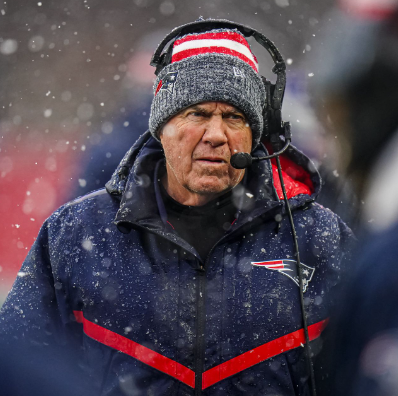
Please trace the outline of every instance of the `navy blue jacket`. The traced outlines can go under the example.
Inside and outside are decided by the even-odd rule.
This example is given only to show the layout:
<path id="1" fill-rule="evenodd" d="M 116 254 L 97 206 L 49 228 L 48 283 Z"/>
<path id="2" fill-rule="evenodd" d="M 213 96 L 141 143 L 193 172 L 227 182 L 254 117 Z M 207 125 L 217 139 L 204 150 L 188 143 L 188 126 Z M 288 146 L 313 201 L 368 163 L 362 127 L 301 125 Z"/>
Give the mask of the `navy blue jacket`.
<path id="1" fill-rule="evenodd" d="M 143 135 L 125 156 L 107 187 L 64 205 L 45 222 L 2 309 L 0 323 L 0 346 L 21 343 L 44 347 L 54 345 L 60 358 L 59 348 L 81 355 L 81 365 L 96 395 L 308 395 L 308 378 L 304 356 L 302 320 L 291 230 L 283 202 L 278 198 L 269 161 L 256 162 L 247 172 L 242 183 L 234 189 L 233 198 L 240 210 L 237 218 L 204 260 L 169 226 L 159 191 L 158 169 L 163 160 L 163 153 L 159 144 L 148 133 Z M 318 338 L 324 326 L 333 290 L 339 281 L 342 260 L 352 240 L 352 233 L 336 215 L 314 202 L 320 179 L 306 157 L 291 147 L 287 156 L 309 172 L 315 191 L 312 195 L 301 194 L 290 198 L 298 238 L 301 260 L 305 265 L 304 299 L 311 340 Z M 265 155 L 263 145 L 255 154 Z"/>

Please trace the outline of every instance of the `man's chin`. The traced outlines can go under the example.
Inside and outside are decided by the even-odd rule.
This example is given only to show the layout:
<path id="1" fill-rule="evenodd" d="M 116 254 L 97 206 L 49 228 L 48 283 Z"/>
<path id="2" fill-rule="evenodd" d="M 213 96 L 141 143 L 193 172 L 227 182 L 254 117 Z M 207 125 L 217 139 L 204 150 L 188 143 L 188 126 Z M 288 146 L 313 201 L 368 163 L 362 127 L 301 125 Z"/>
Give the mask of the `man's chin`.
<path id="1" fill-rule="evenodd" d="M 188 189 L 197 194 L 204 195 L 220 195 L 232 189 L 232 186 L 228 183 L 223 183 L 218 180 L 218 181 L 209 180 L 205 180 L 188 186 Z"/>

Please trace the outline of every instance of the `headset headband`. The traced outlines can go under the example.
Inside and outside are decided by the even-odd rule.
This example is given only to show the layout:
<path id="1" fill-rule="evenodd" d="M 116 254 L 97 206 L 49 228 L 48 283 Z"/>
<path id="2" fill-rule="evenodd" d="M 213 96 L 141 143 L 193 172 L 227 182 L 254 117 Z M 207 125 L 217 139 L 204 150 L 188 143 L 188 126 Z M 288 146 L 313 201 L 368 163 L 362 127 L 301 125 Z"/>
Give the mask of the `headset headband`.
<path id="1" fill-rule="evenodd" d="M 218 19 L 200 20 L 183 25 L 174 29 L 162 40 L 155 52 L 151 60 L 151 66 L 157 67 L 161 65 L 163 60 L 162 57 L 162 52 L 168 43 L 179 36 L 185 35 L 191 33 L 205 31 L 220 28 L 238 29 L 245 37 L 249 37 L 253 36 L 258 43 L 266 49 L 271 56 L 275 64 L 278 65 L 278 69 L 282 67 L 281 62 L 285 67 L 285 63 L 282 56 L 274 44 L 266 36 L 254 29 L 247 26 L 226 20 Z"/>

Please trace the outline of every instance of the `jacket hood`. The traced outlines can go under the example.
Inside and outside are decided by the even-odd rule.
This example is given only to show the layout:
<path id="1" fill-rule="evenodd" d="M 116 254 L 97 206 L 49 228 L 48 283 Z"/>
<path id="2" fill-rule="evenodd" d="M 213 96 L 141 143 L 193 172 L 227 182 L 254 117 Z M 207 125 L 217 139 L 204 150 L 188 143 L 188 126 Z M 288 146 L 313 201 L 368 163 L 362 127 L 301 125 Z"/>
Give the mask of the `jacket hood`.
<path id="1" fill-rule="evenodd" d="M 158 172 L 160 167 L 164 162 L 164 154 L 160 143 L 152 137 L 149 131 L 141 136 L 126 154 L 115 171 L 111 179 L 106 185 L 107 192 L 121 201 L 119 210 L 115 220 L 118 225 L 125 223 L 141 224 L 146 227 L 156 228 L 159 233 L 163 229 L 166 218 L 164 207 L 160 198 L 158 182 Z M 254 162 L 246 173 L 242 182 L 233 191 L 233 198 L 236 203 L 240 216 L 245 215 L 249 218 L 257 216 L 271 207 L 279 206 L 283 196 L 275 161 L 266 160 Z M 287 194 L 292 209 L 313 202 L 320 191 L 321 183 L 319 174 L 311 160 L 291 145 L 281 158 L 282 174 Z M 268 150 L 261 144 L 251 155 L 256 156 L 268 155 Z M 159 216 L 163 221 L 159 223 Z"/>

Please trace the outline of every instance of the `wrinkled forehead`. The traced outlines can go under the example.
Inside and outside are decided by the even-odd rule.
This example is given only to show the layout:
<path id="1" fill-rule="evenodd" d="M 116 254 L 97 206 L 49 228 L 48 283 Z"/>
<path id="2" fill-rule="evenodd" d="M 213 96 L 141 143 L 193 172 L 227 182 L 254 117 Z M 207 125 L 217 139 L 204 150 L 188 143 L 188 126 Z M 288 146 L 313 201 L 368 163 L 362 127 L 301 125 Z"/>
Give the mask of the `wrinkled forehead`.
<path id="1" fill-rule="evenodd" d="M 206 101 L 204 102 L 200 102 L 189 106 L 181 110 L 177 115 L 185 113 L 186 111 L 193 110 L 203 111 L 207 113 L 233 113 L 240 114 L 245 116 L 244 112 L 237 107 L 231 104 L 226 102 L 214 101 Z"/>
<path id="2" fill-rule="evenodd" d="M 209 102 L 203 102 L 193 105 L 192 105 L 187 108 L 195 108 L 209 110 L 214 110 L 219 109 L 223 111 L 234 112 L 238 112 L 243 114 L 243 111 L 233 105 L 226 102 L 207 101 Z"/>

